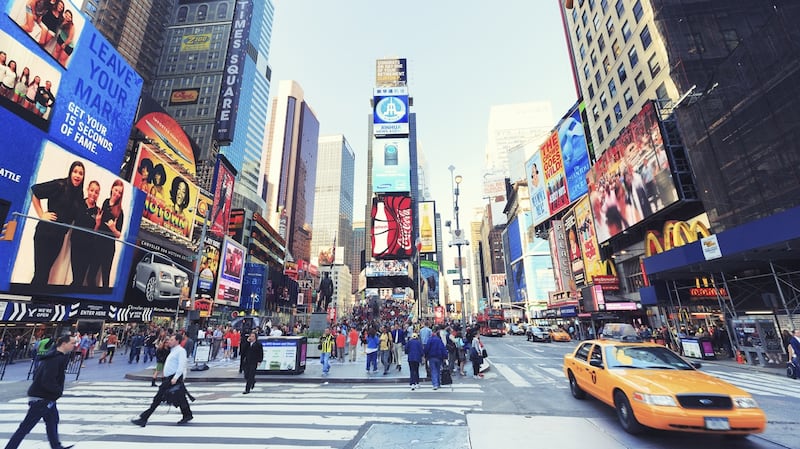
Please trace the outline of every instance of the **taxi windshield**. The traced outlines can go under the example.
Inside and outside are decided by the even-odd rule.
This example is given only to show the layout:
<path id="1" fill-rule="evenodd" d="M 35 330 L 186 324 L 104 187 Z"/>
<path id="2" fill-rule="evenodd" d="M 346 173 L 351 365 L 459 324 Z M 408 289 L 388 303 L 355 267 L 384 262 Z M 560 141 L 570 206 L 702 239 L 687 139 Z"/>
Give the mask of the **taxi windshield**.
<path id="1" fill-rule="evenodd" d="M 612 368 L 666 369 L 693 370 L 693 366 L 665 347 L 653 346 L 625 345 L 611 345 L 606 350 L 607 367 Z"/>

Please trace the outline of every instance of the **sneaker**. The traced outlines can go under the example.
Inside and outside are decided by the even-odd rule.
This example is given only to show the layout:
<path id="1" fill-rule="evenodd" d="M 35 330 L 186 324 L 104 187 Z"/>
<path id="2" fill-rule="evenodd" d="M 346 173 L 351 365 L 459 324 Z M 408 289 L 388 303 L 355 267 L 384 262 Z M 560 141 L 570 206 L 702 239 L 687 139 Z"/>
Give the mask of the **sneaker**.
<path id="1" fill-rule="evenodd" d="M 416 390 L 416 385 L 412 384 L 410 387 L 412 391 Z"/>
<path id="2" fill-rule="evenodd" d="M 132 419 L 131 422 L 132 423 L 141 427 L 145 427 L 147 422 L 147 421 L 143 419 L 140 417 L 141 418 Z"/>
<path id="3" fill-rule="evenodd" d="M 472 379 L 479 379 L 479 377 L 480 376 L 476 375 L 471 376 L 474 378 Z"/>
<path id="4" fill-rule="evenodd" d="M 436 390 L 440 389 L 439 388 L 438 386 L 435 386 L 431 389 Z"/>
<path id="5" fill-rule="evenodd" d="M 190 416 L 184 416 L 181 420 L 176 423 L 178 425 L 182 425 L 187 423 L 193 419 L 193 415 L 188 415 Z"/>

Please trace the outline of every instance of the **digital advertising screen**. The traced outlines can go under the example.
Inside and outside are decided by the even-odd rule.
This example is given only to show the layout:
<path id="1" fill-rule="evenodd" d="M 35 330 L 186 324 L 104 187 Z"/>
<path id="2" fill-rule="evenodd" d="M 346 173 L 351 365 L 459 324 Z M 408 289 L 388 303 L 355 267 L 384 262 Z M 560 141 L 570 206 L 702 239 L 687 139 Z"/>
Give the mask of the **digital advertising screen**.
<path id="1" fill-rule="evenodd" d="M 410 264 L 408 260 L 380 260 L 376 261 L 367 262 L 365 269 L 365 277 L 378 277 L 401 276 L 408 276 L 410 271 Z"/>
<path id="2" fill-rule="evenodd" d="M 413 252 L 412 232 L 413 222 L 411 198 L 407 196 L 397 195 L 385 195 L 382 199 L 374 198 L 371 214 L 372 222 L 372 256 L 379 259 L 386 259 L 409 258 Z"/>
<path id="3" fill-rule="evenodd" d="M 570 201 L 573 202 L 588 192 L 586 176 L 591 167 L 588 150 L 580 109 L 576 108 L 573 113 L 565 118 L 560 125 L 558 131 L 559 142 L 563 160 L 564 171 L 566 176 Z"/>
<path id="4" fill-rule="evenodd" d="M 577 201 L 573 209 L 576 230 L 584 267 L 584 276 L 588 283 L 592 281 L 593 276 L 603 274 L 601 257 L 597 240 L 595 234 L 594 226 L 588 196 Z"/>
<path id="5" fill-rule="evenodd" d="M 210 233 L 220 238 L 226 236 L 229 224 L 235 180 L 235 173 L 229 165 L 220 157 L 217 159 L 213 184 L 214 192 L 214 199 L 212 208 Z"/>
<path id="6" fill-rule="evenodd" d="M 526 163 L 526 171 L 532 209 L 532 216 L 535 226 L 543 222 L 549 218 L 550 213 L 545 186 L 545 181 L 543 171 L 541 151 L 537 150 L 533 155 Z"/>
<path id="7" fill-rule="evenodd" d="M 572 272 L 573 278 L 578 288 L 584 286 L 586 282 L 583 258 L 581 248 L 578 237 L 578 229 L 575 211 L 575 207 L 564 215 L 563 220 L 566 234 L 567 252 Z"/>
<path id="8" fill-rule="evenodd" d="M 545 186 L 549 210 L 549 214 L 553 215 L 569 205 L 569 194 L 567 188 L 562 156 L 559 145 L 558 133 L 554 132 L 542 145 L 540 149 L 542 161 Z"/>
<path id="9" fill-rule="evenodd" d="M 510 294 L 511 302 L 525 302 L 527 298 L 527 290 L 525 267 L 524 259 L 521 259 L 511 265 L 511 289 Z"/>
<path id="10" fill-rule="evenodd" d="M 600 157 L 587 175 L 589 194 L 598 242 L 604 242 L 678 200 L 678 196 L 672 177 L 658 118 L 653 103 L 649 101 L 622 131 L 612 147 L 606 150 Z"/>
<path id="11" fill-rule="evenodd" d="M 423 201 L 418 204 L 420 227 L 419 227 L 421 246 L 420 253 L 424 254 L 437 252 L 437 246 L 435 228 L 435 202 L 431 201 Z"/>
<path id="12" fill-rule="evenodd" d="M 420 260 L 420 276 L 427 286 L 427 291 L 428 293 L 427 300 L 438 300 L 440 294 L 439 275 L 439 269 L 438 262 L 427 260 Z"/>
<path id="13" fill-rule="evenodd" d="M 215 304 L 221 304 L 237 306 L 239 305 L 245 259 L 245 251 L 244 247 L 226 237 L 222 246 L 221 255 L 222 257 L 219 269 L 217 292 L 215 299 Z"/>
<path id="14" fill-rule="evenodd" d="M 142 218 L 147 221 L 168 231 L 175 236 L 186 240 L 190 239 L 195 219 L 191 209 L 195 207 L 198 199 L 198 187 L 179 173 L 175 165 L 171 163 L 145 144 L 141 142 L 139 149 L 131 181 L 136 188 L 146 193 L 146 198 Z"/>
<path id="15" fill-rule="evenodd" d="M 372 163 L 372 191 L 378 193 L 387 192 L 410 192 L 410 163 L 409 142 L 408 138 L 377 138 L 373 140 Z"/>
<path id="16" fill-rule="evenodd" d="M 407 135 L 409 132 L 409 100 L 407 88 L 403 87 L 380 87 L 373 90 L 373 134 L 377 136 L 382 135 Z"/>
<path id="17" fill-rule="evenodd" d="M 318 248 L 317 266 L 321 267 L 323 266 L 340 265 L 344 265 L 344 247 L 335 247 L 328 245 L 323 245 Z"/>
<path id="18" fill-rule="evenodd" d="M 19 245 L 10 279 L 10 290 L 16 293 L 65 295 L 79 295 L 83 298 L 110 300 L 123 297 L 133 248 L 117 240 L 135 244 L 142 210 L 143 194 L 111 172 L 87 160 L 79 158 L 54 143 L 46 141 L 41 149 L 28 148 L 33 154 L 41 154 L 38 163 L 30 177 L 25 180 L 29 194 L 25 200 L 24 214 L 38 219 L 26 219 L 19 234 Z M 68 224 L 96 231 L 109 238 L 52 224 Z"/>
<path id="19" fill-rule="evenodd" d="M 196 164 L 191 143 L 188 137 L 181 126 L 170 116 L 163 112 L 148 112 L 136 122 L 135 127 L 147 138 L 164 151 L 164 153 L 169 161 L 177 165 L 179 171 L 184 171 L 193 176 L 196 174 Z"/>
<path id="20" fill-rule="evenodd" d="M 509 246 L 508 248 L 509 262 L 513 262 L 521 258 L 523 254 L 520 230 L 519 217 L 514 217 L 508 224 L 507 231 Z"/>

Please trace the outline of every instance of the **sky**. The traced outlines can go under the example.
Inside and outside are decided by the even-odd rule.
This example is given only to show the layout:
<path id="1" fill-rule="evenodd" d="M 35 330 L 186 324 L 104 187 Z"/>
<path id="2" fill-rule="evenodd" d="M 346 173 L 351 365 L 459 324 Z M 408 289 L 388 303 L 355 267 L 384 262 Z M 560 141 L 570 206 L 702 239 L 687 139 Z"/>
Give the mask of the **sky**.
<path id="1" fill-rule="evenodd" d="M 559 10 L 560 0 L 409 0 L 395 3 L 371 0 L 274 0 L 275 12 L 269 62 L 272 69 L 272 89 L 277 90 L 278 80 L 293 79 L 302 86 L 306 100 L 320 121 L 320 135 L 344 134 L 356 154 L 354 221 L 362 220 L 366 196 L 366 180 L 369 103 L 375 83 L 375 59 L 398 57 L 407 59 L 408 89 L 415 102 L 411 110 L 417 114 L 418 147 L 426 159 L 431 193 L 443 221 L 453 219 L 450 165 L 463 177 L 459 199 L 461 228 L 467 229 L 473 213 L 483 203 L 481 190 L 490 106 L 536 101 L 551 101 L 555 123 L 577 100 Z"/>

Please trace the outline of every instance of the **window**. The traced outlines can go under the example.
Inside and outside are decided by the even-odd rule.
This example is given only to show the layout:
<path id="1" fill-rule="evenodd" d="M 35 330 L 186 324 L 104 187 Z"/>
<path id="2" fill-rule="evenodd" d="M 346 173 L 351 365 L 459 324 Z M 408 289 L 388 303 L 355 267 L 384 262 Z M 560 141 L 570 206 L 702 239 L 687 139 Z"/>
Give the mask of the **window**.
<path id="1" fill-rule="evenodd" d="M 606 132 L 610 134 L 613 129 L 613 122 L 611 116 L 607 116 L 604 121 L 605 125 Z"/>
<path id="2" fill-rule="evenodd" d="M 595 94 L 594 87 L 594 86 L 591 82 L 588 87 L 588 93 L 589 99 L 593 98 Z"/>
<path id="3" fill-rule="evenodd" d="M 222 19 L 226 18 L 227 14 L 228 4 L 226 3 L 220 3 L 217 10 L 217 17 L 218 19 Z"/>
<path id="4" fill-rule="evenodd" d="M 596 52 L 592 51 L 590 55 L 590 58 L 592 66 L 594 66 L 598 63 L 597 62 Z"/>
<path id="5" fill-rule="evenodd" d="M 615 30 L 615 26 L 614 22 L 613 17 L 609 17 L 606 23 L 606 29 L 608 33 L 608 34 L 610 38 Z"/>
<path id="6" fill-rule="evenodd" d="M 591 45 L 592 41 L 593 43 L 593 38 L 592 34 L 591 29 L 587 29 L 586 32 L 586 38 L 587 44 Z"/>
<path id="7" fill-rule="evenodd" d="M 586 48 L 584 44 L 581 44 L 579 50 L 580 55 L 582 59 L 584 59 L 586 55 Z"/>
<path id="8" fill-rule="evenodd" d="M 585 79 L 589 79 L 590 73 L 589 65 L 587 64 L 583 67 Z"/>
<path id="9" fill-rule="evenodd" d="M 202 21 L 206 20 L 208 11 L 208 5 L 201 5 L 198 7 L 197 14 L 197 19 L 198 21 Z"/>
<path id="10" fill-rule="evenodd" d="M 590 353 L 590 351 L 592 347 L 592 343 L 584 343 L 576 353 L 575 358 L 586 361 L 587 360 Z"/>
<path id="11" fill-rule="evenodd" d="M 584 11 L 581 17 L 582 23 L 585 26 L 587 26 L 588 22 L 588 12 L 586 11 Z"/>
<path id="12" fill-rule="evenodd" d="M 616 120 L 619 121 L 622 119 L 622 110 L 619 103 L 618 103 L 614 105 L 613 109 L 615 116 Z"/>
<path id="13" fill-rule="evenodd" d="M 624 4 L 624 0 L 618 0 L 615 5 L 615 7 L 617 14 L 617 18 L 621 18 L 625 10 Z"/>
<path id="14" fill-rule="evenodd" d="M 579 39 L 582 37 L 581 27 L 577 27 L 576 30 L 576 38 Z"/>
<path id="15" fill-rule="evenodd" d="M 627 75 L 624 64 L 622 62 L 617 70 L 618 75 L 620 84 L 625 83 L 623 82 L 627 79 Z"/>
<path id="16" fill-rule="evenodd" d="M 578 18 L 578 13 L 577 8 L 573 8 L 572 13 L 572 19 L 573 23 L 576 23 Z"/>
<path id="17" fill-rule="evenodd" d="M 634 67 L 638 64 L 638 54 L 635 47 L 634 47 L 629 50 L 628 54 L 630 66 L 633 68 Z"/>
<path id="18" fill-rule="evenodd" d="M 688 51 L 689 54 L 701 54 L 705 52 L 705 50 L 701 33 L 692 33 L 688 34 L 687 33 Z"/>
<path id="19" fill-rule="evenodd" d="M 598 87 L 601 83 L 602 78 L 601 75 L 600 71 L 598 70 L 595 74 L 595 80 L 598 85 Z"/>
<path id="20" fill-rule="evenodd" d="M 605 13 L 608 7 L 608 0 L 601 0 L 601 10 L 604 14 Z"/>
<path id="21" fill-rule="evenodd" d="M 597 105 L 594 105 L 592 109 L 593 118 L 596 120 L 599 118 L 599 109 Z"/>
<path id="22" fill-rule="evenodd" d="M 633 7 L 633 13 L 637 24 L 643 15 L 643 11 L 641 3 L 641 0 L 637 0 Z"/>
<path id="23" fill-rule="evenodd" d="M 635 257 L 634 258 L 626 260 L 622 262 L 622 270 L 625 275 L 625 285 L 628 292 L 634 292 L 639 291 L 640 288 L 644 286 L 644 277 L 642 271 L 642 264 L 639 258 Z"/>
<path id="24" fill-rule="evenodd" d="M 600 104 L 602 109 L 605 110 L 607 107 L 607 97 L 605 93 L 602 93 L 600 96 Z"/>
<path id="25" fill-rule="evenodd" d="M 650 71 L 651 77 L 654 77 L 660 72 L 661 68 L 656 54 L 653 54 L 648 60 L 648 67 Z"/>
<path id="26" fill-rule="evenodd" d="M 734 29 L 730 29 L 726 30 L 722 30 L 723 41 L 725 46 L 729 52 L 734 50 L 739 44 L 739 39 L 737 31 Z"/>
<path id="27" fill-rule="evenodd" d="M 623 38 L 624 42 L 627 42 L 630 38 L 632 33 L 629 26 L 627 20 L 622 26 L 621 31 L 622 29 Z"/>
<path id="28" fill-rule="evenodd" d="M 635 82 L 637 89 L 638 94 L 641 95 L 644 91 L 646 86 L 645 83 L 644 78 L 642 73 L 640 73 L 635 77 Z"/>
<path id="29" fill-rule="evenodd" d="M 602 34 L 601 33 L 598 37 L 598 44 L 599 50 L 602 52 L 604 50 L 605 46 L 604 38 Z"/>
<path id="30" fill-rule="evenodd" d="M 665 102 L 669 100 L 666 87 L 664 83 L 661 83 L 657 89 L 656 90 L 656 98 L 660 101 Z"/>
<path id="31" fill-rule="evenodd" d="M 595 361 L 597 361 L 601 363 L 603 362 L 602 349 L 599 345 L 595 345 L 592 350 L 590 357 L 590 360 Z"/>
<path id="32" fill-rule="evenodd" d="M 178 10 L 176 19 L 178 23 L 181 23 L 186 21 L 188 13 L 188 7 L 186 6 L 181 6 Z"/>
<path id="33" fill-rule="evenodd" d="M 620 55 L 621 51 L 621 48 L 617 40 L 615 40 L 612 45 L 612 52 L 615 58 L 616 58 Z"/>
<path id="34" fill-rule="evenodd" d="M 603 62 L 604 71 L 607 75 L 611 70 L 611 63 L 608 56 L 605 56 Z"/>
<path id="35" fill-rule="evenodd" d="M 602 143 L 604 139 L 604 135 L 602 127 L 598 127 L 596 131 L 598 138 L 598 143 Z"/>
<path id="36" fill-rule="evenodd" d="M 646 50 L 652 42 L 652 38 L 648 27 L 645 24 L 644 28 L 640 34 L 640 37 L 643 48 L 644 49 Z"/>
<path id="37" fill-rule="evenodd" d="M 593 22 L 594 30 L 597 31 L 599 30 L 601 20 L 599 14 L 595 14 L 593 18 Z"/>
<path id="38" fill-rule="evenodd" d="M 589 9 L 593 9 L 595 6 L 596 1 L 594 0 L 589 0 Z"/>
<path id="39" fill-rule="evenodd" d="M 630 89 L 628 89 L 624 92 L 623 96 L 626 107 L 626 108 L 630 109 L 633 104 L 633 98 Z"/>
<path id="40" fill-rule="evenodd" d="M 609 95 L 612 97 L 616 97 L 617 93 L 616 84 L 613 78 L 608 83 L 608 87 Z"/>

